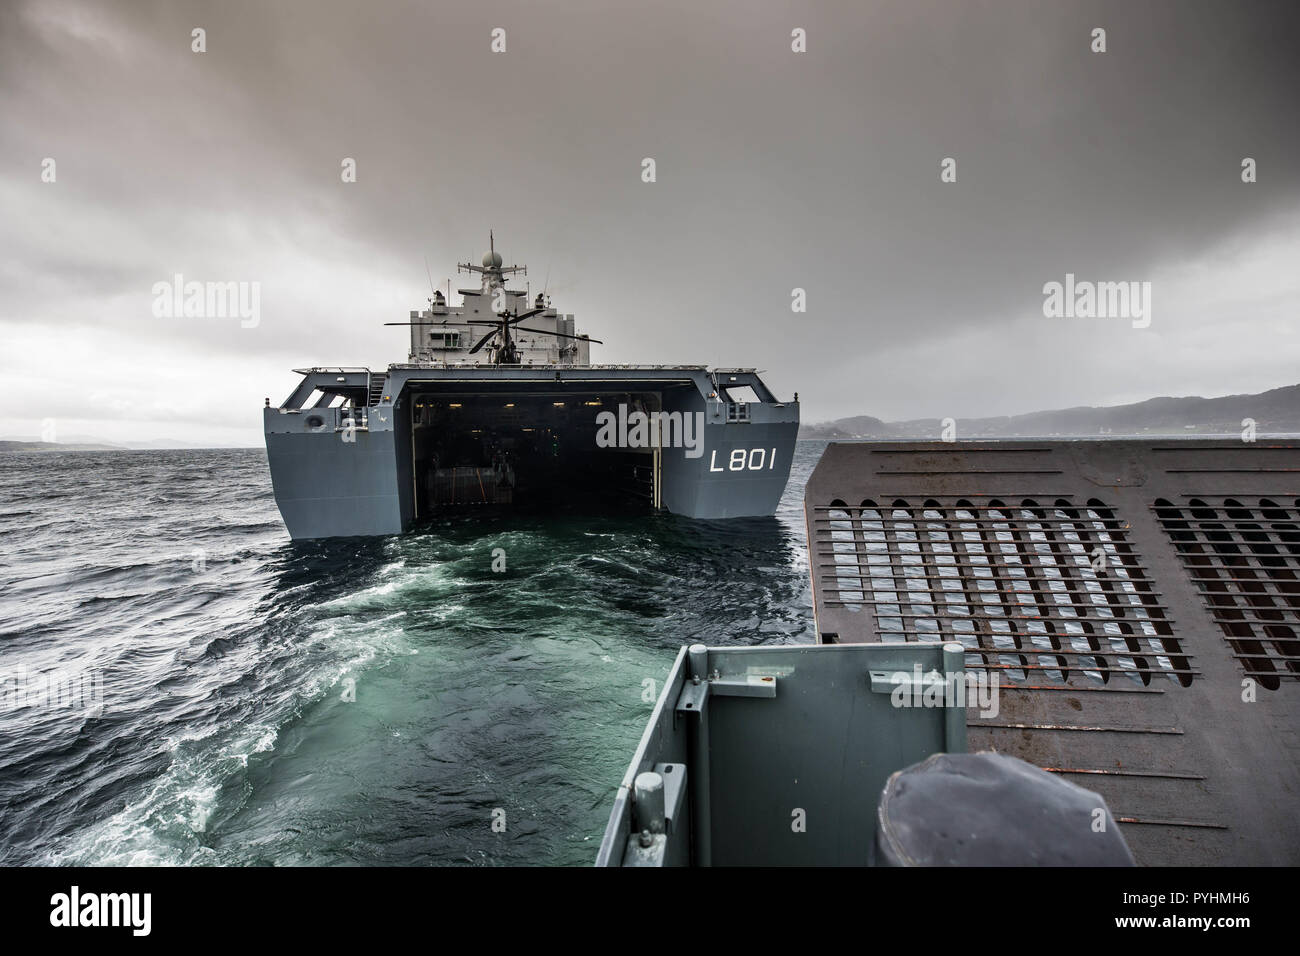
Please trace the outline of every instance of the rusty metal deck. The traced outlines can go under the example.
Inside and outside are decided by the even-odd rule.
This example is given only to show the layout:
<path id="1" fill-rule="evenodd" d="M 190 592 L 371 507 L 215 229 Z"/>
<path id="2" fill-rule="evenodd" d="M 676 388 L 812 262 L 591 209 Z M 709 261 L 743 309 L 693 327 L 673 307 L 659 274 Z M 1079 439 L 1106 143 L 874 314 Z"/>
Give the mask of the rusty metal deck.
<path id="1" fill-rule="evenodd" d="M 1211 440 L 1117 441 L 831 443 L 805 487 L 805 508 L 819 641 L 826 643 L 957 640 L 966 647 L 967 667 L 999 677 L 999 713 L 987 718 L 968 707 L 970 747 L 1014 754 L 1103 794 L 1140 864 L 1300 864 L 1300 462 L 1300 442 Z"/>

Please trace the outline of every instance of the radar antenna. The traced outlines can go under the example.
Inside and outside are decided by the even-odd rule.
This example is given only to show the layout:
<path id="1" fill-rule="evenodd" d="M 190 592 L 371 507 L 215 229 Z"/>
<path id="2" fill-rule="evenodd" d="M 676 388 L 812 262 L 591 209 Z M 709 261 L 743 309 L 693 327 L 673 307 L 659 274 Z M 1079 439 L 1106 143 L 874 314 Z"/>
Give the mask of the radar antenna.
<path id="1" fill-rule="evenodd" d="M 435 299 L 438 293 L 432 279 L 427 256 L 426 254 L 424 257 L 424 263 L 426 267 L 426 274 L 430 283 L 431 291 L 431 296 L 427 299 L 431 308 L 434 304 Z"/>
<path id="2" fill-rule="evenodd" d="M 477 266 L 469 262 L 457 264 L 458 272 L 480 273 L 483 277 L 483 288 L 485 293 L 490 293 L 503 284 L 504 276 L 516 274 L 527 274 L 527 267 L 513 264 L 509 267 L 503 266 L 503 260 L 500 254 L 495 252 L 493 233 L 490 229 L 490 251 L 482 257 L 482 266 Z"/>

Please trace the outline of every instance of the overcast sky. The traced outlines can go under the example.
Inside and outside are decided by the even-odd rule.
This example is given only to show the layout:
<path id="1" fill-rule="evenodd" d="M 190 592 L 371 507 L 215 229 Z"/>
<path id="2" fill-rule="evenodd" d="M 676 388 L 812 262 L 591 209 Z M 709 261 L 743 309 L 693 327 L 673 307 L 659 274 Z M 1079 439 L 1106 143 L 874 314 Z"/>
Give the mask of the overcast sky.
<path id="1" fill-rule="evenodd" d="M 35 437 L 52 418 L 60 437 L 260 444 L 263 397 L 278 403 L 293 387 L 292 367 L 404 362 L 408 330 L 381 326 L 425 305 L 425 256 L 439 286 L 455 275 L 455 261 L 481 257 L 491 227 L 507 262 L 527 264 L 534 294 L 547 281 L 554 305 L 599 339 L 592 361 L 758 366 L 781 397 L 799 390 L 805 422 L 866 413 L 887 419 L 992 415 L 1174 395 L 1253 392 L 1300 381 L 1300 5 L 1292 2 L 776 2 L 681 0 L 618 4 L 603 2 L 41 2 L 0 4 L 0 366 L 8 417 L 0 437 Z M 1044 318 L 1043 286 L 1072 272 L 1080 280 L 1151 282 L 1150 327 L 1119 318 Z M 152 286 L 179 273 L 187 280 L 260 282 L 260 320 L 154 317 Z M 940 182 L 943 158 L 956 159 L 956 183 Z M 1241 182 L 1244 157 L 1257 161 L 1257 183 Z M 791 312 L 793 288 L 806 289 L 807 312 Z M 1106 53 L 1091 52 L 1093 28 L 1106 29 Z M 806 30 L 807 53 L 792 52 L 792 29 Z M 343 158 L 356 159 L 357 182 L 342 182 Z M 506 53 L 491 52 L 494 27 L 506 30 Z M 642 182 L 643 158 L 655 158 L 657 182 Z M 192 52 L 192 29 L 206 30 L 206 53 Z M 41 181 L 46 158 L 55 159 L 55 182 Z"/>

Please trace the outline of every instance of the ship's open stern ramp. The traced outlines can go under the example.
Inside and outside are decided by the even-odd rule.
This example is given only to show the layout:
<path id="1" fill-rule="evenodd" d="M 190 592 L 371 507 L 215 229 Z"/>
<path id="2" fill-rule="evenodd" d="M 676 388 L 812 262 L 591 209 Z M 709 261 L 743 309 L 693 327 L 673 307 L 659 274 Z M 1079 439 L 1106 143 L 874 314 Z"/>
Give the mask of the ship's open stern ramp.
<path id="1" fill-rule="evenodd" d="M 1300 856 L 1300 441 L 1163 440 L 830 444 L 806 486 L 805 506 L 817 626 L 821 643 L 958 642 L 965 647 L 967 670 L 998 678 L 997 714 L 967 698 L 969 747 L 1015 755 L 1102 794 L 1140 864 L 1297 864 Z"/>

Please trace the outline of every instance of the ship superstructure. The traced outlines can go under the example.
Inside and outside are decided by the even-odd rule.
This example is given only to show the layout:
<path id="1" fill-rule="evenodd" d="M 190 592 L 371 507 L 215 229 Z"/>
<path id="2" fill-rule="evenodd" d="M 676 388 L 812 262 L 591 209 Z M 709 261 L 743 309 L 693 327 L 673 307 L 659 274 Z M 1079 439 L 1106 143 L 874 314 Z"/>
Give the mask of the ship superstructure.
<path id="1" fill-rule="evenodd" d="M 482 264 L 458 263 L 458 271 L 481 276 L 481 287 L 457 289 L 463 303 L 459 306 L 449 305 L 450 289 L 446 295 L 435 288 L 425 311 L 411 311 L 409 323 L 385 323 L 389 325 L 409 325 L 411 332 L 408 362 L 417 364 L 524 365 L 590 365 L 590 337 L 576 333 L 573 314 L 562 314 L 552 307 L 544 290 L 529 301 L 529 291 L 507 288 L 507 277 L 527 274 L 527 266 L 505 266 L 501 254 L 495 250 L 494 237 L 490 235 L 490 249 L 482 258 Z"/>

